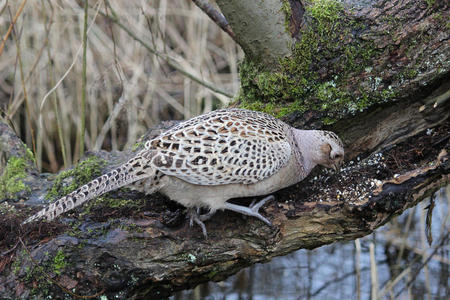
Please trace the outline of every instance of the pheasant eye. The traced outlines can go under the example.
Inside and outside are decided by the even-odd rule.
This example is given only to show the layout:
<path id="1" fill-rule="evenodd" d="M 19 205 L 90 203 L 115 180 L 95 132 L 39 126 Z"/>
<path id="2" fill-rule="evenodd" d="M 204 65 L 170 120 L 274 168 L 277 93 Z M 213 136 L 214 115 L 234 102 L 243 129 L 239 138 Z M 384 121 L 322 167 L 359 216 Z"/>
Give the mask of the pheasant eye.
<path id="1" fill-rule="evenodd" d="M 340 154 L 333 154 L 331 157 L 331 159 L 335 160 L 338 159 L 339 159 L 343 156 Z"/>

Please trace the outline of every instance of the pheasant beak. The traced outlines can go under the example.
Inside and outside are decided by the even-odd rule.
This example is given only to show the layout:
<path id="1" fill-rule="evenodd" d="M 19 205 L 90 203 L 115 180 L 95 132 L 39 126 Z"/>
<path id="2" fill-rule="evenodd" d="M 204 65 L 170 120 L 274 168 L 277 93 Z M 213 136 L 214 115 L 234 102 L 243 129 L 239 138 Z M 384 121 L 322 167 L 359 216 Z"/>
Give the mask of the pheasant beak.
<path id="1" fill-rule="evenodd" d="M 340 168 L 338 164 L 333 164 L 332 166 L 333 170 L 337 173 L 339 172 Z"/>
<path id="2" fill-rule="evenodd" d="M 332 165 L 333 170 L 337 173 L 341 172 L 340 171 L 342 162 L 340 161 L 338 161 L 333 164 Z"/>

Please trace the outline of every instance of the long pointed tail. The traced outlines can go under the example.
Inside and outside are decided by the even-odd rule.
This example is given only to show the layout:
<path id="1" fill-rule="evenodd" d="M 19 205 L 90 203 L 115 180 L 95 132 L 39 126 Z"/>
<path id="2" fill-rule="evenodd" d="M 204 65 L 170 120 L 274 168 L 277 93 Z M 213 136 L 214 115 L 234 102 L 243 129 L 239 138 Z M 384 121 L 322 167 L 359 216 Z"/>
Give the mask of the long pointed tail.
<path id="1" fill-rule="evenodd" d="M 138 180 L 152 176 L 156 171 L 150 166 L 148 157 L 141 152 L 126 163 L 111 171 L 93 180 L 67 195 L 52 203 L 34 215 L 25 220 L 22 224 L 28 223 L 40 219 L 44 217 L 48 220 L 52 220 L 62 213 L 69 211 L 89 200 L 107 192 L 116 189 L 134 182 Z"/>

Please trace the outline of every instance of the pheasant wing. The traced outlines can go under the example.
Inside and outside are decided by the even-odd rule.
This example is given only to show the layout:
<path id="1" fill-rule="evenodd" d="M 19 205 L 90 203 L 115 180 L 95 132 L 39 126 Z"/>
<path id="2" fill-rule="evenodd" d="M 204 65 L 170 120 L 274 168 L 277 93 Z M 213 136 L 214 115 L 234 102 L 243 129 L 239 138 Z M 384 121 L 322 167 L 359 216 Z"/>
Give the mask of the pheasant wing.
<path id="1" fill-rule="evenodd" d="M 154 167 L 165 174 L 177 177 L 193 184 L 206 185 L 217 185 L 237 183 L 248 184 L 255 183 L 269 177 L 275 173 L 287 163 L 291 154 L 291 147 L 287 135 L 288 130 L 287 125 L 267 114 L 245 110 L 226 109 L 217 111 L 191 119 L 178 125 L 154 139 L 146 143 L 147 151 L 153 152 L 151 163 Z"/>

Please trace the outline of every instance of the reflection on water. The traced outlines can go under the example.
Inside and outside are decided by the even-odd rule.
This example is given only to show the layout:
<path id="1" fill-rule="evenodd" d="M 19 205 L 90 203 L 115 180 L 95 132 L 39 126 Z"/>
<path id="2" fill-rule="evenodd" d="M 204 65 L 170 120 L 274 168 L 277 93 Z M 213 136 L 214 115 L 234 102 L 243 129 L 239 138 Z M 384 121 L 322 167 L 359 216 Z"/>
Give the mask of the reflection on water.
<path id="1" fill-rule="evenodd" d="M 431 247 L 427 243 L 425 232 L 425 221 L 429 200 L 425 200 L 419 205 L 409 210 L 372 234 L 356 241 L 337 243 L 312 250 L 299 250 L 286 256 L 277 258 L 268 263 L 255 265 L 244 270 L 222 282 L 210 282 L 199 286 L 192 290 L 180 292 L 171 299 L 326 299 L 449 299 L 450 292 L 449 281 L 450 250 L 448 237 L 449 223 L 449 199 L 450 185 L 436 193 L 436 205 L 433 211 L 431 229 L 433 240 Z M 371 244 L 373 245 L 372 265 L 370 252 Z M 383 288 L 394 282 L 392 289 Z"/>

